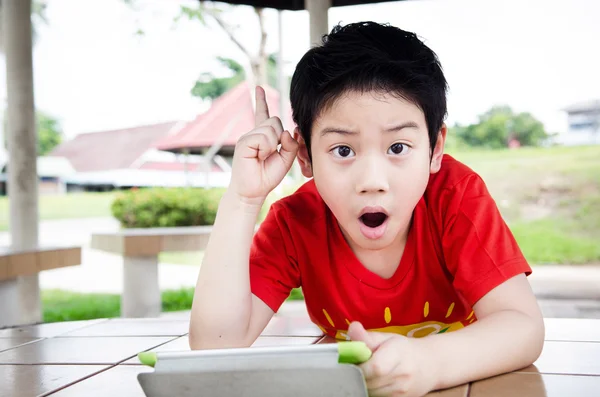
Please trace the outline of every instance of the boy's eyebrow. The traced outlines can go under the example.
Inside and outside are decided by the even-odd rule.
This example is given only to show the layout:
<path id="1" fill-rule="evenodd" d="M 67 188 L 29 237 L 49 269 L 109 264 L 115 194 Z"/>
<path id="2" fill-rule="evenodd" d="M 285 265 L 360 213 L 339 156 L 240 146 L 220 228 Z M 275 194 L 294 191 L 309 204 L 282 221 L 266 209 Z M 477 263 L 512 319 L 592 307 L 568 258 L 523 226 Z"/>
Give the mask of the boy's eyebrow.
<path id="1" fill-rule="evenodd" d="M 419 125 L 416 122 L 412 121 L 408 121 L 387 129 L 386 132 L 397 132 L 404 129 L 419 129 Z"/>
<path id="2" fill-rule="evenodd" d="M 322 137 L 326 135 L 331 133 L 335 133 L 343 135 L 354 135 L 358 134 L 358 131 L 346 130 L 342 128 L 332 127 L 325 127 L 320 133 Z M 410 121 L 405 122 L 387 129 L 383 132 L 396 132 L 400 131 L 404 129 L 419 129 L 419 125 L 416 122 Z"/>
<path id="3" fill-rule="evenodd" d="M 359 133 L 356 131 L 345 130 L 341 128 L 333 127 L 327 127 L 322 130 L 321 130 L 320 134 L 322 137 L 328 134 L 334 133 L 344 135 L 355 135 Z"/>

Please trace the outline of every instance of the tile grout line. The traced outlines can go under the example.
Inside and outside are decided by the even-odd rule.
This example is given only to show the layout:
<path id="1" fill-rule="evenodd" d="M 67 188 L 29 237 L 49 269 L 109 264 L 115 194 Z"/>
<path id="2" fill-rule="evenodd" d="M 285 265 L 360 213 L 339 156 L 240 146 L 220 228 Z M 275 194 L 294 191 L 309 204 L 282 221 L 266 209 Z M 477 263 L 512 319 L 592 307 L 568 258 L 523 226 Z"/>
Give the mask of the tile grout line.
<path id="1" fill-rule="evenodd" d="M 277 334 L 279 335 L 260 334 L 259 337 L 280 338 L 317 338 L 317 340 L 323 339 L 324 335 L 283 335 Z"/>
<path id="2" fill-rule="evenodd" d="M 72 386 L 86 380 L 96 376 L 113 368 L 117 366 L 115 365 L 109 365 L 108 367 L 100 370 L 82 378 L 69 383 L 49 392 L 38 395 L 38 397 L 44 397 L 49 396 L 53 394 L 55 394 Z M 73 364 L 66 364 L 69 365 L 75 365 Z"/>
<path id="3" fill-rule="evenodd" d="M 600 340 L 585 340 L 587 341 L 579 340 L 573 340 L 555 339 L 547 339 L 543 342 L 557 342 L 580 343 L 600 343 Z"/>
<path id="4" fill-rule="evenodd" d="M 184 337 L 185 335 L 181 336 L 177 336 L 172 339 L 154 346 L 142 351 L 143 352 L 147 352 L 162 346 L 169 343 L 173 342 Z M 121 365 L 144 365 L 142 364 L 126 364 L 126 360 L 127 361 L 137 356 L 137 355 L 142 352 L 139 352 L 131 356 L 126 358 L 120 361 L 115 364 L 115 367 Z"/>
<path id="5" fill-rule="evenodd" d="M 318 344 L 322 342 L 322 341 L 326 339 L 327 335 L 322 335 L 321 337 L 317 337 L 319 338 L 312 344 Z"/>
<path id="6" fill-rule="evenodd" d="M 70 339 L 68 338 L 74 339 L 81 338 L 79 339 L 90 338 L 158 338 L 163 337 L 167 338 L 169 337 L 178 338 L 186 335 L 175 334 L 167 335 L 162 335 L 108 335 L 86 336 L 76 336 L 64 335 L 54 337 L 60 339 Z"/>
<path id="7" fill-rule="evenodd" d="M 49 339 L 63 336 L 64 335 L 68 335 L 69 333 L 79 331 L 89 327 L 91 327 L 104 323 L 108 321 L 108 318 L 101 318 L 103 319 L 98 319 L 82 320 L 85 321 L 97 321 L 93 324 L 83 325 L 80 327 L 75 328 L 65 332 L 45 337 L 45 339 Z M 43 323 L 37 325 L 49 324 L 52 324 L 61 323 L 59 322 L 56 322 L 52 323 Z"/>
<path id="8" fill-rule="evenodd" d="M 51 338 L 42 337 L 16 346 L 11 347 L 7 349 L 3 350 L 0 351 L 0 354 L 2 354 L 8 351 L 25 346 L 26 345 L 43 341 L 44 340 L 49 339 Z M 1 361 L 0 363 L 1 365 Z"/>
<path id="9" fill-rule="evenodd" d="M 43 366 L 54 367 L 63 366 L 61 367 L 70 366 L 77 366 L 81 367 L 90 366 L 111 366 L 117 364 L 107 363 L 60 363 L 55 363 L 0 363 L 0 368 L 8 366 L 16 366 L 14 367 L 23 366 L 34 367 Z"/>
<path id="10" fill-rule="evenodd" d="M 90 365 L 94 365 L 99 366 L 106 365 L 108 366 L 72 382 L 68 383 L 48 392 L 43 393 L 38 396 L 41 397 L 51 396 L 49 395 L 55 394 L 72 386 L 76 384 L 84 381 L 91 378 L 99 375 L 104 372 L 108 371 L 118 366 L 126 361 L 131 359 L 137 356 L 137 353 L 113 364 L 87 364 Z M 59 365 L 63 366 L 86 365 L 84 364 L 69 363 L 52 364 L 44 363 L 39 364 L 19 364 L 27 366 L 38 365 Z M 151 350 L 178 339 L 182 337 L 181 335 L 177 336 L 173 336 L 172 335 L 173 339 L 164 342 L 143 351 Z M 23 346 L 27 344 L 60 337 L 59 335 L 55 335 L 57 336 L 47 338 L 43 338 L 20 345 L 15 347 Z M 6 364 L 9 365 L 20 365 L 18 364 Z M 4 351 L 12 350 L 8 349 Z M 80 328 L 82 329 L 86 327 Z"/>
<path id="11" fill-rule="evenodd" d="M 71 332 L 79 331 L 86 328 L 95 326 L 104 323 L 109 319 L 91 319 L 89 320 L 80 320 L 83 321 L 90 321 L 97 322 L 94 324 L 82 325 L 79 327 L 63 332 L 56 334 L 50 333 L 45 336 L 36 336 L 28 334 L 19 335 L 13 336 L 0 337 L 0 339 L 7 339 L 25 337 L 43 339 L 49 339 L 66 335 Z M 46 325 L 64 323 L 60 321 L 55 322 L 51 322 L 47 323 L 43 322 L 37 324 L 25 325 L 12 328 L 6 328 L 0 329 L 0 331 L 18 329 L 22 329 L 26 328 Z"/>
<path id="12" fill-rule="evenodd" d="M 56 389 L 46 393 L 40 395 L 39 397 L 45 397 L 50 395 L 55 394 L 72 386 L 76 384 L 96 376 L 100 375 L 100 374 L 117 367 L 132 358 L 138 356 L 135 354 L 113 364 L 110 364 L 105 368 L 91 374 L 75 381 L 62 386 Z M 170 340 L 155 346 L 143 351 L 147 351 L 161 346 L 165 344 L 181 338 L 183 336 L 178 336 Z M 62 365 L 81 365 L 79 364 L 59 364 Z M 104 365 L 102 364 L 87 364 L 90 365 Z M 49 364 L 37 364 L 40 365 L 51 365 Z"/>
<path id="13" fill-rule="evenodd" d="M 510 372 L 510 373 L 526 375 L 544 375 L 567 376 L 579 376 L 596 377 L 600 377 L 600 371 L 596 373 L 579 373 L 573 372 L 569 373 L 563 372 L 550 372 L 542 371 L 536 372 L 518 371 Z"/>

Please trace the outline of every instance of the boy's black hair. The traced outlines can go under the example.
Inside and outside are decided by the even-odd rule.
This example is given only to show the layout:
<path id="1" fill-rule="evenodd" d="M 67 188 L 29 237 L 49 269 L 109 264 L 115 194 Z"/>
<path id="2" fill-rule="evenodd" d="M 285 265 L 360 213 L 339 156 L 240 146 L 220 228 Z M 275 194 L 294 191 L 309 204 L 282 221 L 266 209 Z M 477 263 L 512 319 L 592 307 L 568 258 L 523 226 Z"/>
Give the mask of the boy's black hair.
<path id="1" fill-rule="evenodd" d="M 291 81 L 290 98 L 293 111 L 293 117 L 307 146 L 309 155 L 312 160 L 310 148 L 312 125 L 323 110 L 329 107 L 346 92 L 352 91 L 364 93 L 373 91 L 392 94 L 409 101 L 417 106 L 423 111 L 427 125 L 431 150 L 435 147 L 438 134 L 447 112 L 446 97 L 447 83 L 436 54 L 412 33 L 389 25 L 372 22 L 362 22 L 334 27 L 330 34 L 323 36 L 322 45 L 310 49 L 299 61 Z"/>

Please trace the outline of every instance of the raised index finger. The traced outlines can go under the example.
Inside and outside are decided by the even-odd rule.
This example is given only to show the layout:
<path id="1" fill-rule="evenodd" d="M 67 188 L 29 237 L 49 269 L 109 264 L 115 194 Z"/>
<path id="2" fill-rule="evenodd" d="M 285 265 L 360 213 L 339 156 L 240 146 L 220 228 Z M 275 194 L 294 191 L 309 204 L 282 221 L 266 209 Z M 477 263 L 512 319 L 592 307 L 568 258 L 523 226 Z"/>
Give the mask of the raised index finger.
<path id="1" fill-rule="evenodd" d="M 257 85 L 255 92 L 256 103 L 255 118 L 255 127 L 257 127 L 269 118 L 269 113 L 268 106 L 266 100 L 266 96 L 265 92 L 263 88 Z"/>

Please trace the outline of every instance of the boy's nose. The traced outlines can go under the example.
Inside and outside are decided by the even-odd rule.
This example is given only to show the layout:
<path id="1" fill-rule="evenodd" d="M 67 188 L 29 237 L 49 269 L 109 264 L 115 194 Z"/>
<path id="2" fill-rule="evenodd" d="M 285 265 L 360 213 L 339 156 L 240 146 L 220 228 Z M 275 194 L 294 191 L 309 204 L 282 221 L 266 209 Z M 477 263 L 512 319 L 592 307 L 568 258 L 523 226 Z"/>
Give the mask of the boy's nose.
<path id="1" fill-rule="evenodd" d="M 357 193 L 361 194 L 377 192 L 385 192 L 389 190 L 389 186 L 386 171 L 382 160 L 373 156 L 372 158 L 366 159 L 358 164 L 358 174 L 356 186 Z"/>

